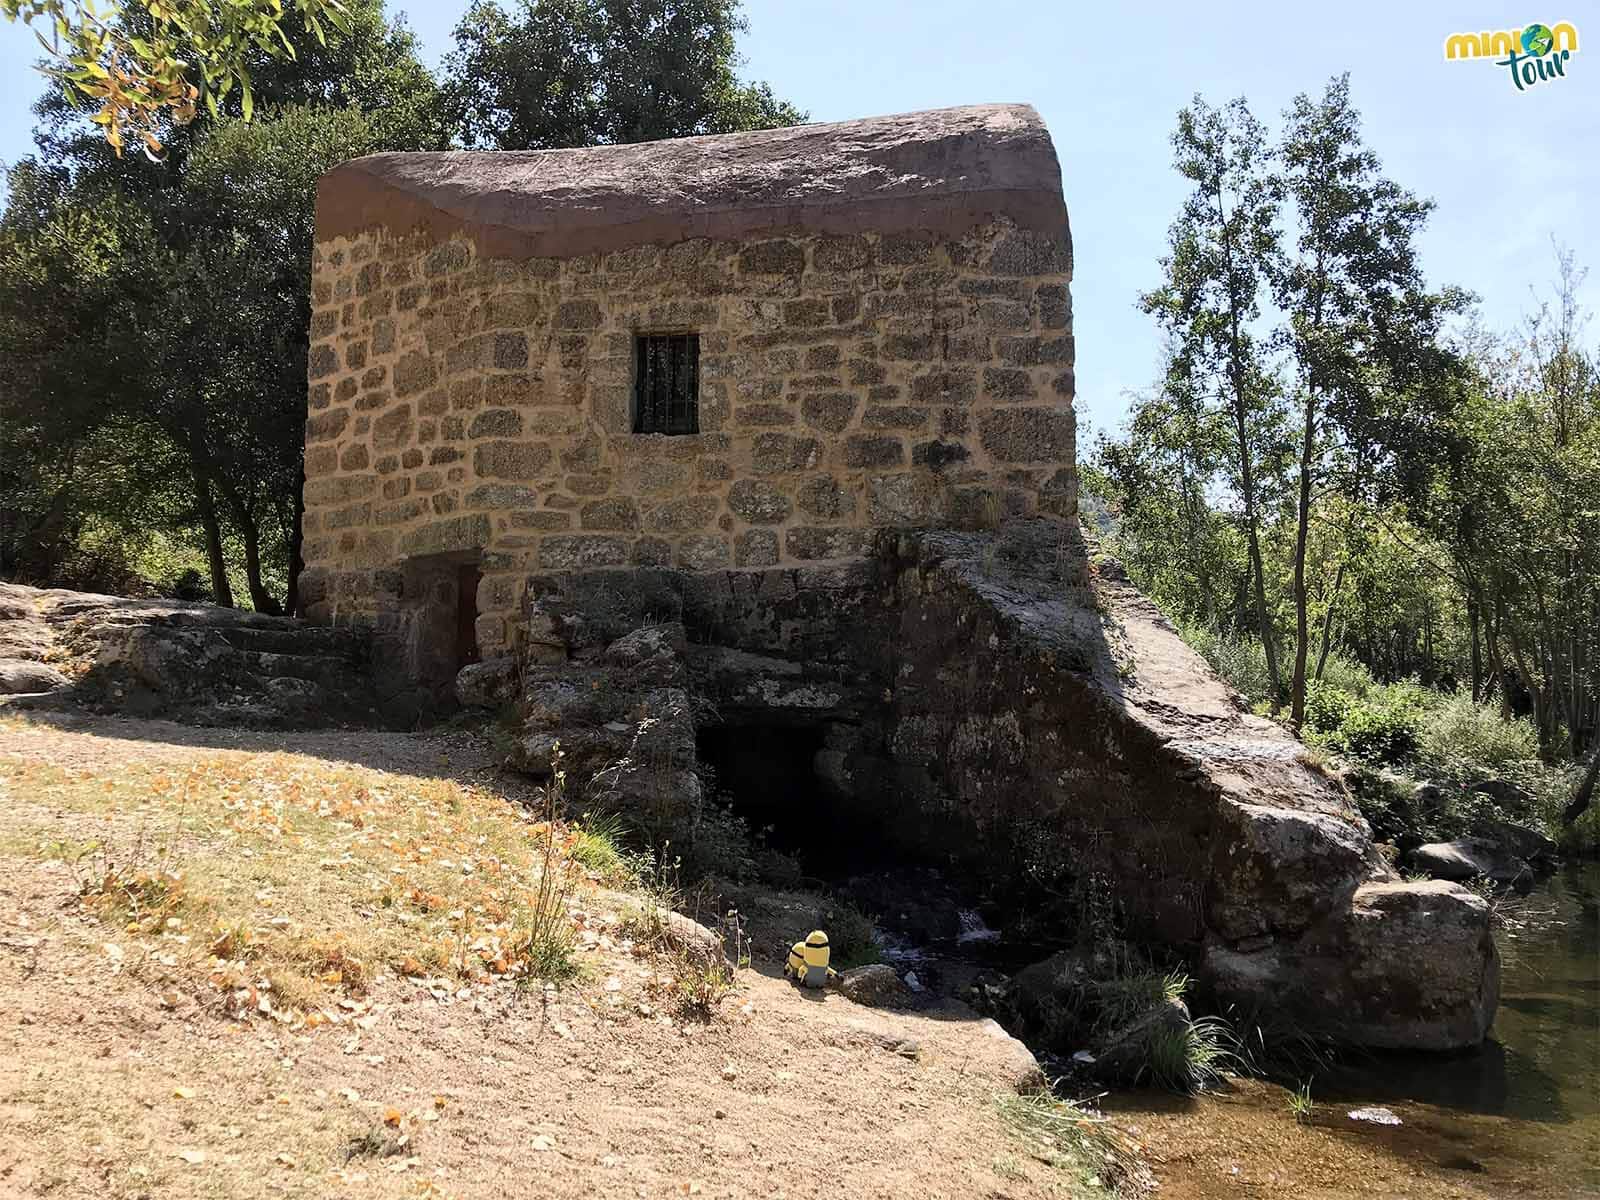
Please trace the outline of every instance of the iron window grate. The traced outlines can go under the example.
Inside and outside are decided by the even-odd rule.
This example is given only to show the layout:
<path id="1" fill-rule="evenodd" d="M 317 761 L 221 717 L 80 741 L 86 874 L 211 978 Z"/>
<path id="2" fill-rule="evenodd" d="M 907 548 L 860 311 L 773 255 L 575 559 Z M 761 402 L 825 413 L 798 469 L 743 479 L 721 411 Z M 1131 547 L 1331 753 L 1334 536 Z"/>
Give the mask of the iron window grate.
<path id="1" fill-rule="evenodd" d="M 639 335 L 636 340 L 635 432 L 677 435 L 698 433 L 698 366 L 699 340 L 697 334 Z"/>

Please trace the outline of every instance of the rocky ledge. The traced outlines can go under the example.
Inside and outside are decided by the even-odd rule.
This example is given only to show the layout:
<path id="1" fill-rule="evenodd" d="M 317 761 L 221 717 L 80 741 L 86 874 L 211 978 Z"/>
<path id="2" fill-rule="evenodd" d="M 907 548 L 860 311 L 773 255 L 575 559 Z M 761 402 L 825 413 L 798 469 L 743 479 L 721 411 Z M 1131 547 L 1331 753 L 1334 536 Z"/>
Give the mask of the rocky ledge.
<path id="1" fill-rule="evenodd" d="M 1499 964 L 1485 901 L 1451 882 L 1402 883 L 1386 865 L 1349 797 L 1281 726 L 1253 716 L 1109 561 L 1095 561 L 1072 529 L 1045 520 L 1010 524 L 997 533 L 914 532 L 883 535 L 874 560 L 844 567 L 721 573 L 635 572 L 625 588 L 617 574 L 556 576 L 536 582 L 523 643 L 538 650 L 528 663 L 483 667 L 463 681 L 463 698 L 505 695 L 522 672 L 520 764 L 541 771 L 559 739 L 575 784 L 657 830 L 694 819 L 703 799 L 695 736 L 705 728 L 778 728 L 816 739 L 811 794 L 862 821 L 906 855 L 966 873 L 997 893 L 1029 887 L 1080 898 L 1047 933 L 1065 945 L 1080 936 L 1086 906 L 1101 904 L 1127 939 L 1167 947 L 1193 964 L 1218 1005 L 1247 1015 L 1267 1008 L 1319 1032 L 1362 1046 L 1445 1050 L 1477 1043 L 1488 1032 L 1498 999 Z M 630 596 L 634 612 L 619 612 L 615 596 Z"/>
<path id="2" fill-rule="evenodd" d="M 363 630 L 316 627 L 294 620 L 198 603 L 138 599 L 0 583 L 0 693 L 34 705 L 64 702 L 144 716 L 159 716 L 198 724 L 299 727 L 372 719 L 378 715 L 367 668 L 368 638 Z"/>

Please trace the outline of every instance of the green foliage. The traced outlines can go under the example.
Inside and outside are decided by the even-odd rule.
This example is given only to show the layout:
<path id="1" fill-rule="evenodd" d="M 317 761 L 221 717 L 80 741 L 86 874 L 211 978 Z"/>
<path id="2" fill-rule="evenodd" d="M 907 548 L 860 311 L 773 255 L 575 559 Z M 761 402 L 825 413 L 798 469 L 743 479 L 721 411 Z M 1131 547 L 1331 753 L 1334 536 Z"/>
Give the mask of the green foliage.
<path id="1" fill-rule="evenodd" d="M 1304 1123 L 1310 1120 L 1314 1112 L 1314 1105 L 1311 1094 L 1311 1080 L 1303 1081 L 1296 1089 L 1287 1092 L 1287 1106 L 1290 1113 L 1297 1123 Z"/>
<path id="2" fill-rule="evenodd" d="M 142 3 L 108 0 L 86 6 L 61 0 L 0 0 L 0 16 L 33 24 L 39 43 L 56 63 L 50 70 L 74 96 L 99 106 L 92 119 L 118 156 L 130 134 L 154 157 L 164 150 L 158 131 L 164 119 L 183 125 L 193 120 L 202 101 L 213 115 L 236 88 L 243 117 L 248 120 L 255 106 L 250 66 L 258 58 L 294 59 L 297 49 L 283 29 L 288 15 L 298 16 L 306 33 L 320 43 L 349 29 L 349 14 L 341 0 L 146 0 Z"/>
<path id="3" fill-rule="evenodd" d="M 1153 1193 L 1156 1183 L 1139 1156 L 1138 1147 L 1105 1118 L 1091 1111 L 1086 1106 L 1063 1100 L 1045 1091 L 1027 1095 L 1005 1095 L 997 1101 L 1002 1115 L 1013 1134 L 1023 1141 L 1030 1155 L 1060 1171 L 1068 1180 L 1071 1195 L 1084 1200 L 1097 1196 L 1133 1200 Z"/>
<path id="4" fill-rule="evenodd" d="M 1436 696 L 1413 681 L 1370 688 L 1361 697 L 1331 684 L 1313 684 L 1308 694 L 1303 734 L 1311 744 L 1335 750 L 1364 762 L 1381 765 L 1395 765 L 1412 761 L 1417 755 L 1421 730 Z"/>
<path id="5" fill-rule="evenodd" d="M 1421 726 L 1418 741 L 1422 757 L 1434 770 L 1450 775 L 1473 771 L 1496 775 L 1537 763 L 1540 751 L 1538 730 L 1531 721 L 1521 718 L 1505 718 L 1494 705 L 1476 703 L 1464 692 L 1444 698 L 1432 707 Z"/>
<path id="6" fill-rule="evenodd" d="M 1238 1042 L 1227 1022 L 1217 1017 L 1202 1017 L 1181 1024 L 1161 1025 L 1151 1031 L 1146 1048 L 1147 1057 L 1134 1082 L 1146 1081 L 1182 1095 L 1194 1095 L 1222 1082 L 1228 1073 L 1242 1071 L 1246 1065 L 1238 1050 Z"/>
<path id="7" fill-rule="evenodd" d="M 648 0 L 620 6 L 600 0 L 522 0 L 509 12 L 493 0 L 475 0 L 454 30 L 455 49 L 445 58 L 447 107 L 467 146 L 522 150 L 623 143 L 789 125 L 805 121 L 805 114 L 775 99 L 767 86 L 738 81 L 736 36 L 744 28 L 737 0 Z"/>
<path id="8" fill-rule="evenodd" d="M 443 146 L 445 139 L 432 78 L 415 58 L 413 36 L 384 20 L 377 0 L 358 0 L 347 7 L 349 34 L 333 46 L 299 43 L 295 58 L 252 63 L 258 97 L 270 101 L 250 124 L 231 100 L 176 134 L 163 163 L 116 159 L 54 95 L 42 103 L 41 157 L 12 168 L 6 211 L 0 222 L 0 445 L 0 480 L 11 512 L 0 512 L 0 569 L 50 581 L 85 557 L 81 542 L 96 526 L 159 531 L 204 553 L 212 597 L 230 605 L 239 576 L 252 606 L 272 612 L 292 603 L 303 431 L 314 192 L 318 174 L 344 159 L 375 150 Z"/>
<path id="9" fill-rule="evenodd" d="M 600 817 L 593 819 L 586 818 L 575 825 L 573 841 L 569 853 L 573 860 L 603 883 L 613 887 L 624 887 L 637 883 L 642 865 L 638 857 L 625 849 L 623 824 L 615 818 Z"/>

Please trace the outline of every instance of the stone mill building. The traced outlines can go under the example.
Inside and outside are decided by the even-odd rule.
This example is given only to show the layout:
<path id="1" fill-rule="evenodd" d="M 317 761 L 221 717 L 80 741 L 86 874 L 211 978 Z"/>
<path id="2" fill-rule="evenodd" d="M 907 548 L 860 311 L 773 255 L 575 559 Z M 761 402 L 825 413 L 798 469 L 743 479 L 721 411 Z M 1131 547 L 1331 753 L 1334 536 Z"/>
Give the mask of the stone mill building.
<path id="1" fill-rule="evenodd" d="M 1361 1045 L 1444 1049 L 1479 1042 L 1493 1019 L 1500 975 L 1485 903 L 1459 887 L 1398 880 L 1349 797 L 1281 726 L 1251 714 L 1109 561 L 1089 554 L 1075 522 L 1071 251 L 1059 166 L 1047 131 L 1027 106 L 982 106 L 741 134 L 566 151 L 379 155 L 342 164 L 319 184 L 306 442 L 303 594 L 312 621 L 371 629 L 376 693 L 516 708 L 515 766 L 548 772 L 558 745 L 574 791 L 683 844 L 719 790 L 749 806 L 753 825 L 796 819 L 828 847 L 878 845 L 961 874 L 1073 931 L 1075 896 L 1092 880 L 1130 941 L 1173 947 L 1223 1003 L 1277 1011 Z"/>
<path id="2" fill-rule="evenodd" d="M 378 154 L 328 172 L 318 189 L 304 501 L 307 614 L 316 621 L 366 620 L 394 635 L 415 676 L 443 681 L 455 665 L 502 650 L 529 578 L 547 571 L 660 566 L 717 573 L 860 559 L 881 529 L 993 527 L 1005 515 L 1076 515 L 1069 231 L 1056 154 L 1038 114 L 1025 105 L 991 105 L 675 141 L 557 151 Z"/>

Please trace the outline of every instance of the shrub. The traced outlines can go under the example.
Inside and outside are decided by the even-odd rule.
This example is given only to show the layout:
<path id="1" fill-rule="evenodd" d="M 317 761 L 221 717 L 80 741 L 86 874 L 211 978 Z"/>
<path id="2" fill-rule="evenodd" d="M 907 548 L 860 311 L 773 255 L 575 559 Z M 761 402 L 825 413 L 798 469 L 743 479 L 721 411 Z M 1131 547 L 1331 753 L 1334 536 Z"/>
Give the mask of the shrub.
<path id="1" fill-rule="evenodd" d="M 1509 768 L 1536 761 L 1539 755 L 1538 732 L 1532 722 L 1522 718 L 1504 719 L 1493 705 L 1474 703 L 1469 695 L 1458 693 L 1439 704 L 1428 714 L 1419 731 L 1419 744 L 1423 760 L 1433 767 L 1448 772 L 1465 767 L 1498 774 Z"/>
<path id="2" fill-rule="evenodd" d="M 1358 701 L 1357 696 L 1338 685 L 1324 681 L 1311 684 L 1307 689 L 1306 710 L 1304 730 L 1310 740 L 1327 737 L 1341 731 L 1345 721 Z"/>
<path id="3" fill-rule="evenodd" d="M 1361 698 L 1338 686 L 1324 681 L 1308 690 L 1305 735 L 1312 744 L 1330 748 L 1371 764 L 1396 765 L 1414 759 L 1418 751 L 1420 733 L 1431 702 L 1431 694 L 1418 683 L 1409 682 L 1373 687 Z"/>
<path id="4" fill-rule="evenodd" d="M 573 830 L 573 840 L 569 852 L 575 862 L 601 882 L 611 886 L 625 886 L 636 881 L 639 874 L 639 864 L 635 856 L 623 849 L 623 829 L 621 821 L 614 817 L 586 818 Z"/>
<path id="5" fill-rule="evenodd" d="M 1358 699 L 1364 698 L 1380 686 L 1366 667 L 1362 664 L 1337 653 L 1330 653 L 1319 680 L 1314 681 L 1312 686 L 1325 686 L 1339 689 Z"/>
<path id="6" fill-rule="evenodd" d="M 1135 1078 L 1136 1084 L 1146 1079 L 1157 1085 L 1182 1095 L 1193 1095 L 1221 1082 L 1227 1072 L 1241 1072 L 1246 1065 L 1239 1051 L 1239 1043 L 1230 1026 L 1219 1017 L 1201 1017 L 1179 1025 L 1158 1027 L 1151 1032 L 1146 1049 L 1147 1059 Z"/>

